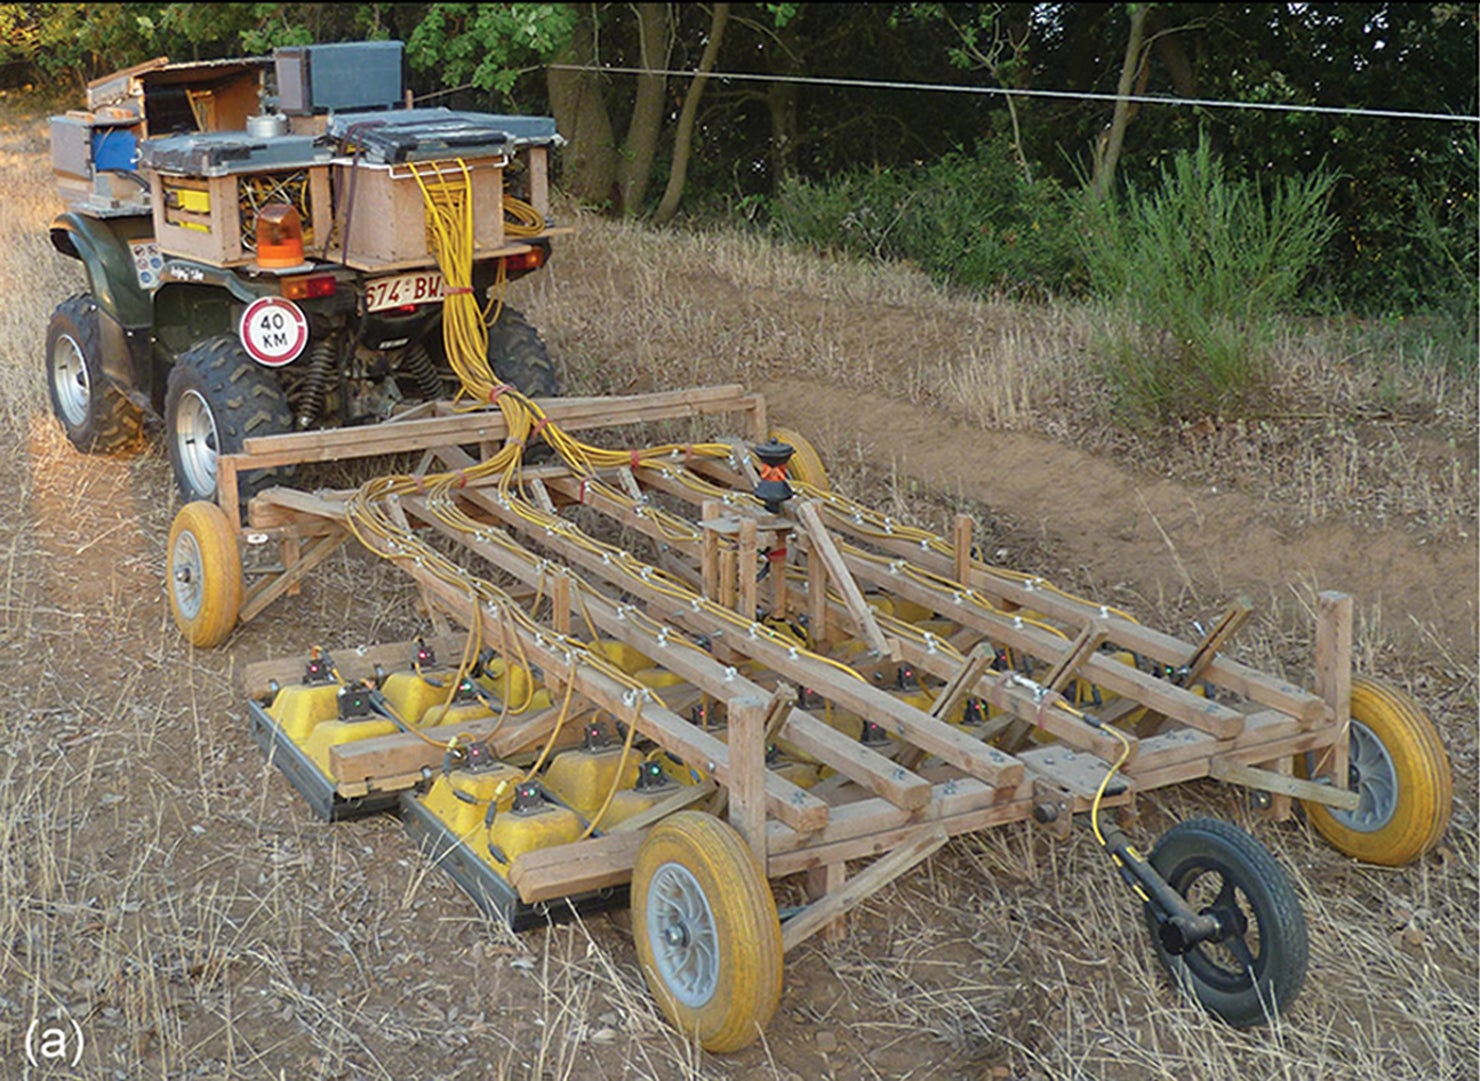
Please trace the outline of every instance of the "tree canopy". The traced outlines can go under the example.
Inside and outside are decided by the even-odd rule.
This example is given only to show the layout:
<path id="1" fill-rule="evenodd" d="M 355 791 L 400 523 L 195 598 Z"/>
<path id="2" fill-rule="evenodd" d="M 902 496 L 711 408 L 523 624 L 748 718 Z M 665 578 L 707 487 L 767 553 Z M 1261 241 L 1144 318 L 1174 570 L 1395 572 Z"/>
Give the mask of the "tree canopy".
<path id="1" fill-rule="evenodd" d="M 1025 183 L 1054 182 L 1067 191 L 1091 184 L 1113 197 L 1128 184 L 1152 185 L 1173 157 L 1207 139 L 1232 175 L 1271 184 L 1325 169 L 1337 175 L 1330 206 L 1341 226 L 1317 272 L 1330 294 L 1373 309 L 1417 310 L 1476 274 L 1476 127 L 1473 123 L 1153 104 L 1003 94 L 1039 90 L 1361 108 L 1463 115 L 1477 112 L 1477 13 L 1467 4 L 1295 3 L 1291 4 L 403 4 L 1 4 L 3 82 L 86 80 L 157 54 L 182 59 L 262 52 L 278 44 L 374 37 L 406 40 L 412 90 L 442 105 L 553 112 L 570 143 L 563 161 L 566 190 L 616 214 L 703 212 L 763 216 L 786 184 L 826 182 L 851 173 L 911 172 L 969 159 L 987 144 L 1007 147 Z M 867 82 L 926 83 L 995 93 L 881 88 Z M 715 78 L 631 73 L 615 69 L 695 71 L 706 64 Z M 793 79 L 851 80 L 850 85 L 797 82 Z"/>

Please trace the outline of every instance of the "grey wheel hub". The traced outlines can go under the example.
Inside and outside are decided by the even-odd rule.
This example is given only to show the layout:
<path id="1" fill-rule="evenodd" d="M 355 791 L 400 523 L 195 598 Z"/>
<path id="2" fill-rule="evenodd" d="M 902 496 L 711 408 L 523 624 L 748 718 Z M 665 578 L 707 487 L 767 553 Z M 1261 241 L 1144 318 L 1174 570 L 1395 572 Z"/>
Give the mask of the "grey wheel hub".
<path id="1" fill-rule="evenodd" d="M 1387 826 L 1395 813 L 1398 796 L 1398 784 L 1394 762 L 1384 744 L 1368 727 L 1353 719 L 1350 723 L 1349 750 L 1349 786 L 1360 795 L 1360 805 L 1353 811 L 1331 810 L 1332 817 L 1348 829 L 1365 833 L 1375 832 Z"/>
<path id="2" fill-rule="evenodd" d="M 170 552 L 170 586 L 177 609 L 186 620 L 193 619 L 199 614 L 202 600 L 203 562 L 198 542 L 192 533 L 184 531 L 178 535 Z"/>
<path id="3" fill-rule="evenodd" d="M 55 341 L 51 360 L 53 388 L 57 404 L 67 424 L 74 428 L 81 426 L 88 418 L 92 394 L 87 365 L 80 345 L 71 334 L 61 334 Z"/>
<path id="4" fill-rule="evenodd" d="M 188 390 L 180 398 L 177 410 L 174 437 L 177 443 L 179 465 L 185 479 L 194 491 L 203 494 L 214 493 L 216 487 L 217 461 L 220 444 L 214 416 L 210 406 L 197 390 Z"/>
<path id="5" fill-rule="evenodd" d="M 713 914 L 701 885 L 688 869 L 678 863 L 666 863 L 657 869 L 650 882 L 645 902 L 648 934 L 656 968 L 665 986 L 678 1002 L 691 1009 L 701 1008 L 714 996 L 719 976 L 719 951 Z"/>

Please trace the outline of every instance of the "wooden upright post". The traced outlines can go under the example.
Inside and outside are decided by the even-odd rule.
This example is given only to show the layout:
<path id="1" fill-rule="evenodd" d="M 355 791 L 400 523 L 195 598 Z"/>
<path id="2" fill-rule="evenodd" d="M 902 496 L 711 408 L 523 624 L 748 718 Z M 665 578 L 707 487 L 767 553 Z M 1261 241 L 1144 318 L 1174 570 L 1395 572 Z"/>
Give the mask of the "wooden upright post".
<path id="1" fill-rule="evenodd" d="M 758 566 L 757 562 L 758 546 L 757 526 L 754 518 L 742 517 L 739 522 L 738 545 L 739 607 L 740 615 L 748 619 L 755 619 L 758 599 Z"/>
<path id="2" fill-rule="evenodd" d="M 1348 594 L 1331 591 L 1318 594 L 1318 614 L 1315 642 L 1315 691 L 1326 703 L 1334 715 L 1329 723 L 1338 728 L 1338 737 L 1329 754 L 1317 766 L 1316 775 L 1329 775 L 1335 785 L 1347 788 L 1351 687 L 1353 600 Z"/>
<path id="3" fill-rule="evenodd" d="M 970 516 L 958 513 L 953 522 L 954 572 L 956 581 L 968 585 L 970 581 L 973 521 Z"/>
<path id="4" fill-rule="evenodd" d="M 769 703 L 758 695 L 743 695 L 727 702 L 728 734 L 731 768 L 728 807 L 729 821 L 746 840 L 761 862 L 762 867 L 766 866 L 765 742 Z"/>
<path id="5" fill-rule="evenodd" d="M 719 600 L 719 537 L 715 529 L 703 529 L 701 561 L 703 589 L 704 595 L 711 600 Z M 721 506 L 718 501 L 706 500 L 701 505 L 701 516 L 703 521 L 712 521 L 720 516 Z"/>

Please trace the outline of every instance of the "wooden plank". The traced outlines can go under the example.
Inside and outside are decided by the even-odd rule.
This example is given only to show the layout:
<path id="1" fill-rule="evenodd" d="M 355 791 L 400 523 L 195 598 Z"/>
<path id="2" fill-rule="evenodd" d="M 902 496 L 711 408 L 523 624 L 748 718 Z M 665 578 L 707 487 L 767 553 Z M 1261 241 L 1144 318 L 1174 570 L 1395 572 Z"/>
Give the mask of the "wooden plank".
<path id="1" fill-rule="evenodd" d="M 922 827 L 909 839 L 895 847 L 891 852 L 851 878 L 840 887 L 810 905 L 782 925 L 782 952 L 789 951 L 848 912 L 921 862 L 944 845 L 950 837 L 939 823 Z"/>
<path id="2" fill-rule="evenodd" d="M 1052 666 L 1040 682 L 1051 691 L 1061 692 L 1089 656 L 1093 654 L 1108 637 L 1108 632 L 1102 621 L 1092 620 L 1086 623 L 1071 646 Z"/>
<path id="3" fill-rule="evenodd" d="M 351 682 L 372 677 L 377 667 L 389 670 L 409 670 L 417 644 L 413 639 L 364 647 L 342 646 L 328 650 L 343 678 Z M 261 700 L 272 692 L 272 685 L 285 686 L 301 682 L 307 661 L 307 650 L 299 656 L 271 658 L 245 665 L 240 678 L 243 691 L 248 697 Z M 465 635 L 428 638 L 425 644 L 431 647 L 439 658 L 457 657 L 465 645 Z"/>
<path id="4" fill-rule="evenodd" d="M 807 546 L 806 553 L 807 596 L 808 633 L 811 643 L 819 650 L 825 650 L 828 645 L 828 603 L 826 594 L 827 576 L 825 564 L 818 550 L 813 546 Z"/>
<path id="5" fill-rule="evenodd" d="M 774 878 L 838 862 L 884 854 L 913 836 L 924 822 L 939 822 L 951 836 L 1008 823 L 1030 820 L 1034 801 L 1031 783 L 1009 793 L 991 793 L 990 797 L 972 787 L 977 783 L 969 779 L 935 785 L 936 794 L 925 808 L 901 820 L 874 799 L 834 808 L 834 821 L 817 834 L 802 837 L 774 822 L 770 827 L 768 876 Z"/>
<path id="6" fill-rule="evenodd" d="M 715 529 L 704 529 L 702 543 L 702 575 L 704 596 L 717 601 L 719 595 L 720 571 L 719 567 L 720 537 Z M 701 510 L 703 522 L 712 522 L 718 519 L 721 513 L 722 505 L 716 501 L 704 501 Z"/>
<path id="7" fill-rule="evenodd" d="M 1342 810 L 1356 810 L 1360 804 L 1359 793 L 1312 781 L 1300 779 L 1281 773 L 1215 757 L 1209 762 L 1209 775 L 1218 780 L 1268 792 L 1320 803 Z"/>
<path id="8" fill-rule="evenodd" d="M 1042 746 L 1021 752 L 1018 756 L 1030 773 L 1085 799 L 1093 798 L 1111 768 L 1111 762 L 1089 753 L 1062 746 Z"/>
<path id="9" fill-rule="evenodd" d="M 329 749 L 330 767 L 334 777 L 342 782 L 358 782 L 406 774 L 417 774 L 421 769 L 438 767 L 443 761 L 446 743 L 453 737 L 470 737 L 475 740 L 484 740 L 497 725 L 497 717 L 480 719 L 419 730 L 420 734 L 402 732 L 335 745 Z"/>
<path id="10" fill-rule="evenodd" d="M 525 903 L 554 900 L 578 893 L 622 885 L 628 882 L 639 850 L 646 834 L 639 831 L 609 833 L 581 841 L 538 849 L 515 857 L 509 868 L 509 881 Z"/>
<path id="11" fill-rule="evenodd" d="M 606 833 L 631 832 L 645 829 L 670 815 L 688 807 L 713 794 L 718 786 L 710 779 L 706 778 L 696 784 L 681 786 L 679 790 L 659 801 L 647 809 L 636 814 L 607 829 Z"/>
<path id="12" fill-rule="evenodd" d="M 823 523 L 816 500 L 798 502 L 794 507 L 794 511 L 812 547 L 819 555 L 834 585 L 842 595 L 846 606 L 858 627 L 864 640 L 876 654 L 887 655 L 890 650 L 873 614 L 836 545 Z"/>
<path id="13" fill-rule="evenodd" d="M 846 864 L 837 863 L 809 869 L 804 875 L 804 891 L 808 901 L 816 901 L 841 888 L 846 881 Z M 838 941 L 846 937 L 846 918 L 839 918 L 834 920 L 821 930 L 824 941 Z"/>
<path id="14" fill-rule="evenodd" d="M 1068 711 L 1055 708 L 1049 695 L 1037 700 L 1035 693 L 1016 685 L 1018 678 L 1014 673 L 999 673 L 986 672 L 972 688 L 979 696 L 1009 713 L 1023 725 L 1040 728 L 1070 745 L 1093 751 L 1103 757 L 1118 754 L 1120 743 Z M 918 670 L 948 680 L 960 664 L 947 654 L 901 637 L 896 645 L 900 656 Z M 1135 747 L 1135 737 L 1129 737 Z"/>
<path id="15" fill-rule="evenodd" d="M 501 410 L 489 410 L 389 424 L 254 437 L 244 440 L 244 454 L 228 456 L 240 468 L 357 458 L 502 439 L 508 434 Z M 750 412 L 756 403 L 739 385 L 723 385 L 633 396 L 538 399 L 538 404 L 554 423 L 571 431 L 722 412 Z"/>
<path id="16" fill-rule="evenodd" d="M 1329 776 L 1335 785 L 1344 788 L 1348 785 L 1349 736 L 1352 669 L 1351 665 L 1353 609 L 1352 597 L 1342 593 L 1329 591 L 1319 593 L 1315 649 L 1315 689 L 1331 712 L 1330 724 L 1337 736 L 1325 761 L 1318 762 L 1314 776 Z"/>
<path id="17" fill-rule="evenodd" d="M 930 784 L 900 764 L 829 726 L 820 719 L 800 710 L 791 710 L 779 733 L 780 737 L 804 753 L 836 769 L 836 776 L 854 782 L 897 807 L 908 810 L 923 807 L 930 799 Z"/>

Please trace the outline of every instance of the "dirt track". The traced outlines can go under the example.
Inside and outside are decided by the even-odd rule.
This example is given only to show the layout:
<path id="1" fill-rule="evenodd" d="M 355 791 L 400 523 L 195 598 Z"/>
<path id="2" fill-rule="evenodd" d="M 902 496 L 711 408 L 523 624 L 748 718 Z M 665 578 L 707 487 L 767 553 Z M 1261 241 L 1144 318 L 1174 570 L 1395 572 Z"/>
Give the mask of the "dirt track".
<path id="1" fill-rule="evenodd" d="M 1211 608 L 1239 592 L 1258 597 L 1312 582 L 1320 589 L 1339 589 L 1437 627 L 1459 656 L 1474 657 L 1479 586 L 1475 540 L 1436 542 L 1429 534 L 1396 529 L 1374 532 L 1336 520 L 1293 529 L 1277 524 L 1281 508 L 1235 492 L 1219 492 L 1144 475 L 1040 435 L 985 431 L 902 407 L 890 398 L 797 379 L 765 386 L 775 421 L 834 440 L 843 432 L 859 440 L 876 466 L 897 469 L 937 489 L 964 495 L 1015 519 L 1023 527 L 1046 536 L 1066 567 L 1086 569 L 1102 581 L 1126 583 L 1145 599 L 1175 595 L 1185 587 Z"/>

